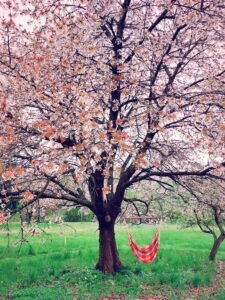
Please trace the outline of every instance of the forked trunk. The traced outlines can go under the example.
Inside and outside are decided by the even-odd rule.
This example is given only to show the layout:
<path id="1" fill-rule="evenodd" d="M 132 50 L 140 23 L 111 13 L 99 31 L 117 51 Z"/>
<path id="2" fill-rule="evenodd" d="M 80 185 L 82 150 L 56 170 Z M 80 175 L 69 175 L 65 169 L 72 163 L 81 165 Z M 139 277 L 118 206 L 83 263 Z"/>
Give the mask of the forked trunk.
<path id="1" fill-rule="evenodd" d="M 96 268 L 100 270 L 105 274 L 109 274 L 110 273 L 115 274 L 116 271 L 122 267 L 122 264 L 119 258 L 119 256 L 116 244 L 114 228 L 114 222 L 106 223 L 104 222 L 103 224 L 99 224 L 99 259 Z"/>
<path id="2" fill-rule="evenodd" d="M 216 260 L 215 259 L 215 257 L 219 248 L 221 244 L 225 238 L 225 235 L 223 234 L 221 235 L 216 239 L 215 240 L 209 256 L 209 259 L 212 261 Z"/>

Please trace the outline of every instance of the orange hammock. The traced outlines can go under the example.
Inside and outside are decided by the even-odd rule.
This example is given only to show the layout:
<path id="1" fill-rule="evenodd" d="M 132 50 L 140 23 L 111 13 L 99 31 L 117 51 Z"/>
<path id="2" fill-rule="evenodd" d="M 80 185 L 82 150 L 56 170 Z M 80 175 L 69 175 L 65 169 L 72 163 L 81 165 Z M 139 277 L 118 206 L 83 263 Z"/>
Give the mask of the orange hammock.
<path id="1" fill-rule="evenodd" d="M 156 257 L 158 251 L 159 245 L 159 230 L 157 230 L 155 235 L 152 241 L 148 246 L 144 247 L 139 247 L 135 241 L 130 233 L 128 233 L 128 235 L 130 247 L 133 253 L 138 260 L 143 263 L 149 263 L 153 261 Z"/>

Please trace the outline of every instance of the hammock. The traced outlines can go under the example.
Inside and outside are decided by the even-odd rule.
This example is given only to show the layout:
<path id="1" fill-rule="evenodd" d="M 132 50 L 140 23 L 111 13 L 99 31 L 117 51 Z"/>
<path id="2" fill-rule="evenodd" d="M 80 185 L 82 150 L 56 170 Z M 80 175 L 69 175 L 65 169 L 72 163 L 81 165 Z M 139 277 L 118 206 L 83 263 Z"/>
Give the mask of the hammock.
<path id="1" fill-rule="evenodd" d="M 159 245 L 159 230 L 157 230 L 155 235 L 152 241 L 148 246 L 144 247 L 139 247 L 135 241 L 130 233 L 128 233 L 128 235 L 130 247 L 134 255 L 140 262 L 145 263 L 149 263 L 153 261 L 156 257 L 158 251 Z"/>

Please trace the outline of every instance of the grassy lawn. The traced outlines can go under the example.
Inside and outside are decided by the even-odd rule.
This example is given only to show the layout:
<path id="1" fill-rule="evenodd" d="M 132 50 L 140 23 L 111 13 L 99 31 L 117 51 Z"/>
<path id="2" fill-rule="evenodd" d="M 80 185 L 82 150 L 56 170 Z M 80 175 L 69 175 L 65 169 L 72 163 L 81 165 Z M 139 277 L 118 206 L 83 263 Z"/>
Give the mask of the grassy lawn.
<path id="1" fill-rule="evenodd" d="M 28 238 L 31 246 L 26 243 L 17 245 L 19 230 L 18 224 L 10 224 L 10 246 L 7 248 L 7 233 L 0 231 L 0 299 L 42 300 L 99 299 L 131 299 L 146 299 L 152 295 L 152 299 L 212 299 L 220 300 L 225 299 L 224 277 L 225 271 L 225 242 L 218 253 L 217 259 L 220 263 L 220 272 L 218 272 L 217 265 L 208 261 L 209 252 L 212 242 L 212 238 L 198 230 L 180 230 L 174 226 L 162 226 L 159 252 L 157 258 L 153 263 L 144 265 L 138 262 L 130 251 L 127 236 L 127 226 L 117 226 L 117 240 L 120 256 L 125 267 L 115 276 L 104 276 L 94 268 L 98 255 L 98 233 L 96 224 L 86 223 L 69 223 L 63 227 L 59 225 L 41 225 L 43 232 L 38 236 Z M 155 232 L 155 227 L 147 225 L 140 226 L 128 226 L 137 242 L 141 245 L 148 244 Z M 153 294 L 158 297 L 153 298 Z"/>

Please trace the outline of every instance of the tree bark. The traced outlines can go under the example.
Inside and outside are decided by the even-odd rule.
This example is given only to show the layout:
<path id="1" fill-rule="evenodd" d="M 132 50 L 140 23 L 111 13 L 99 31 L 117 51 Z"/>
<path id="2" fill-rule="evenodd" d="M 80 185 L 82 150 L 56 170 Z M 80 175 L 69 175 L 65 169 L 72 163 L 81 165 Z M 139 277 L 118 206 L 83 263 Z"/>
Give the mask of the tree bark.
<path id="1" fill-rule="evenodd" d="M 99 222 L 99 259 L 96 268 L 100 270 L 105 274 L 110 274 L 108 273 L 115 274 L 122 266 L 122 264 L 119 258 L 119 256 L 116 244 L 114 227 L 114 223 L 115 222 L 112 221 L 108 222 Z"/>
<path id="2" fill-rule="evenodd" d="M 218 238 L 214 240 L 214 243 L 210 253 L 209 258 L 212 261 L 216 260 L 215 259 L 215 257 L 221 244 L 225 238 L 225 234 L 221 234 Z"/>

